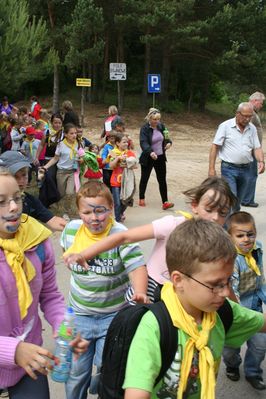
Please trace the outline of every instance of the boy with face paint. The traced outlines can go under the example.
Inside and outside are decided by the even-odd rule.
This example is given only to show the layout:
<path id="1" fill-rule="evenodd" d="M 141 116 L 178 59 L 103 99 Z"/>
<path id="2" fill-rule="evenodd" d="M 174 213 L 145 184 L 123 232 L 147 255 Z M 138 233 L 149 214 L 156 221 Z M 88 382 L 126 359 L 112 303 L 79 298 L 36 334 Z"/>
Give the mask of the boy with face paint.
<path id="1" fill-rule="evenodd" d="M 128 304 L 126 299 L 138 302 L 147 302 L 147 273 L 143 254 L 138 244 L 125 244 L 100 253 L 88 262 L 84 268 L 77 264 L 70 265 L 71 273 L 69 303 L 73 308 L 76 315 L 75 321 L 77 329 L 81 332 L 82 337 L 90 341 L 88 352 L 83 355 L 73 364 L 69 378 L 66 384 L 66 399 L 86 399 L 88 387 L 93 395 L 97 393 L 98 375 L 92 376 L 92 366 L 94 365 L 100 370 L 104 343 L 108 328 L 117 311 L 123 308 Z M 76 201 L 80 218 L 79 220 L 71 220 L 66 226 L 61 237 L 61 245 L 66 252 L 79 252 L 99 241 L 118 232 L 127 230 L 125 226 L 115 221 L 113 215 L 113 197 L 107 186 L 103 183 L 98 181 L 89 181 L 80 188 L 77 194 Z M 130 298 L 132 287 L 134 291 L 134 297 Z"/>
<path id="2" fill-rule="evenodd" d="M 238 254 L 235 263 L 232 278 L 232 288 L 240 304 L 250 309 L 262 312 L 262 303 L 266 304 L 266 285 L 263 271 L 262 250 L 262 243 L 256 240 L 256 228 L 254 219 L 251 214 L 244 212 L 236 212 L 229 217 L 228 224 L 228 231 L 231 236 L 236 248 Z M 260 366 L 265 357 L 266 347 L 266 338 L 265 334 L 257 333 L 247 341 L 247 349 L 244 361 L 244 370 L 246 379 L 256 390 L 265 390 L 266 386 L 262 378 L 263 371 Z M 240 377 L 239 370 L 239 366 L 241 362 L 240 348 L 225 347 L 223 354 L 226 367 L 226 376 L 233 381 L 238 381 Z"/>

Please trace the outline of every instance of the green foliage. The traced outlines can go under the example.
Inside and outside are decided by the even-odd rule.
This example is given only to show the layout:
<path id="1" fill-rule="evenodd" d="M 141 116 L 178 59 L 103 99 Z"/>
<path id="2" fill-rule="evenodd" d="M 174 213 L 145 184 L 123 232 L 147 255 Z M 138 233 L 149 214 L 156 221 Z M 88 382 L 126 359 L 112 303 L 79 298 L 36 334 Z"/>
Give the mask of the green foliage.
<path id="1" fill-rule="evenodd" d="M 81 71 L 85 63 L 94 64 L 100 63 L 103 59 L 104 41 L 101 35 L 104 25 L 102 9 L 96 6 L 93 0 L 78 0 L 73 13 L 71 23 L 65 27 L 66 39 L 69 48 L 65 58 L 65 64 L 71 69 L 77 71 Z"/>
<path id="2" fill-rule="evenodd" d="M 0 73 L 2 77 L 0 84 L 0 91 L 9 94 L 13 94 L 17 92 L 21 86 L 28 82 L 43 79 L 52 70 L 53 66 L 57 59 L 55 52 L 48 49 L 47 30 L 45 22 L 42 19 L 30 18 L 27 0 L 22 0 L 18 1 L 14 0 L 7 0 L 2 4 L 0 18 Z"/>

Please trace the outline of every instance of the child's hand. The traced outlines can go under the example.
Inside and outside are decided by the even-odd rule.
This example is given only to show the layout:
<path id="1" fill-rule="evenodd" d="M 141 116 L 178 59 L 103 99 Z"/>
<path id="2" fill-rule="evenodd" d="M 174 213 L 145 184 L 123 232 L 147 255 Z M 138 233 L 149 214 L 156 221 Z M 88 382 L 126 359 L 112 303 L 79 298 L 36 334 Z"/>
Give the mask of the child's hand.
<path id="1" fill-rule="evenodd" d="M 84 268 L 84 269 L 89 270 L 89 265 L 88 267 L 87 261 L 81 254 L 77 253 L 72 253 L 64 255 L 63 254 L 63 258 L 65 263 L 71 271 L 71 265 L 76 264 L 78 264 Z"/>
<path id="2" fill-rule="evenodd" d="M 139 303 L 143 303 L 145 304 L 150 303 L 150 300 L 146 294 L 142 293 L 134 293 L 134 294 L 131 299 L 131 300 L 136 302 Z"/>
<path id="3" fill-rule="evenodd" d="M 82 354 L 88 350 L 89 343 L 90 342 L 82 338 L 81 337 L 79 332 L 73 341 L 70 342 L 70 346 L 71 346 L 75 355 L 75 359 L 76 359 Z"/>
<path id="4" fill-rule="evenodd" d="M 44 358 L 46 357 L 52 360 L 54 359 L 53 354 L 44 348 L 37 345 L 21 341 L 18 345 L 16 349 L 15 356 L 15 361 L 17 365 L 23 368 L 32 379 L 36 380 L 37 376 L 34 371 L 37 371 L 42 374 L 46 375 L 48 374 L 48 370 L 52 370 L 52 366 L 48 359 Z"/>

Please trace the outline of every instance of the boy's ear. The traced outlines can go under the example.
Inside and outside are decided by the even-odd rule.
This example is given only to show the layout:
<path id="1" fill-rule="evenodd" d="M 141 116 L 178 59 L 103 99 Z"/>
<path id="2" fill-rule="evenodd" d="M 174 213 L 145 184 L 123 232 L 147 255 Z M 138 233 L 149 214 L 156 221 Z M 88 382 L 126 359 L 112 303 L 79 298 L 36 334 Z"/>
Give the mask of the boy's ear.
<path id="1" fill-rule="evenodd" d="M 198 202 L 197 204 L 196 200 L 192 200 L 191 205 L 191 209 L 193 213 L 197 215 L 198 213 Z"/>
<path id="2" fill-rule="evenodd" d="M 171 280 L 174 286 L 177 290 L 182 290 L 183 288 L 183 277 L 184 277 L 182 273 L 176 270 L 171 273 Z"/>

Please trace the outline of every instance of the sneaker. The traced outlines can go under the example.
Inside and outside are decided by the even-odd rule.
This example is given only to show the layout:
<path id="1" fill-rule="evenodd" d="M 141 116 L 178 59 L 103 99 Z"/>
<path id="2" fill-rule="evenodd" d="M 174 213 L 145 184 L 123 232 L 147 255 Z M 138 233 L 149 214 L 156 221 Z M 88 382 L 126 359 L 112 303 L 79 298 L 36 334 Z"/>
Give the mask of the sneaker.
<path id="1" fill-rule="evenodd" d="M 146 206 L 145 201 L 144 199 L 139 199 L 139 206 L 144 207 Z"/>
<path id="2" fill-rule="evenodd" d="M 162 209 L 165 210 L 169 209 L 170 208 L 174 207 L 174 203 L 168 202 L 164 202 L 162 206 Z"/>
<path id="3" fill-rule="evenodd" d="M 232 381 L 238 381 L 240 378 L 239 368 L 226 367 L 226 374 L 227 378 L 228 378 Z"/>
<path id="4" fill-rule="evenodd" d="M 9 396 L 8 391 L 6 389 L 2 389 L 2 391 L 0 388 L 0 398 L 8 398 Z"/>
<path id="5" fill-rule="evenodd" d="M 266 388 L 266 386 L 261 377 L 247 377 L 247 376 L 245 377 L 247 381 L 251 384 L 254 389 L 261 390 L 265 390 Z"/>

